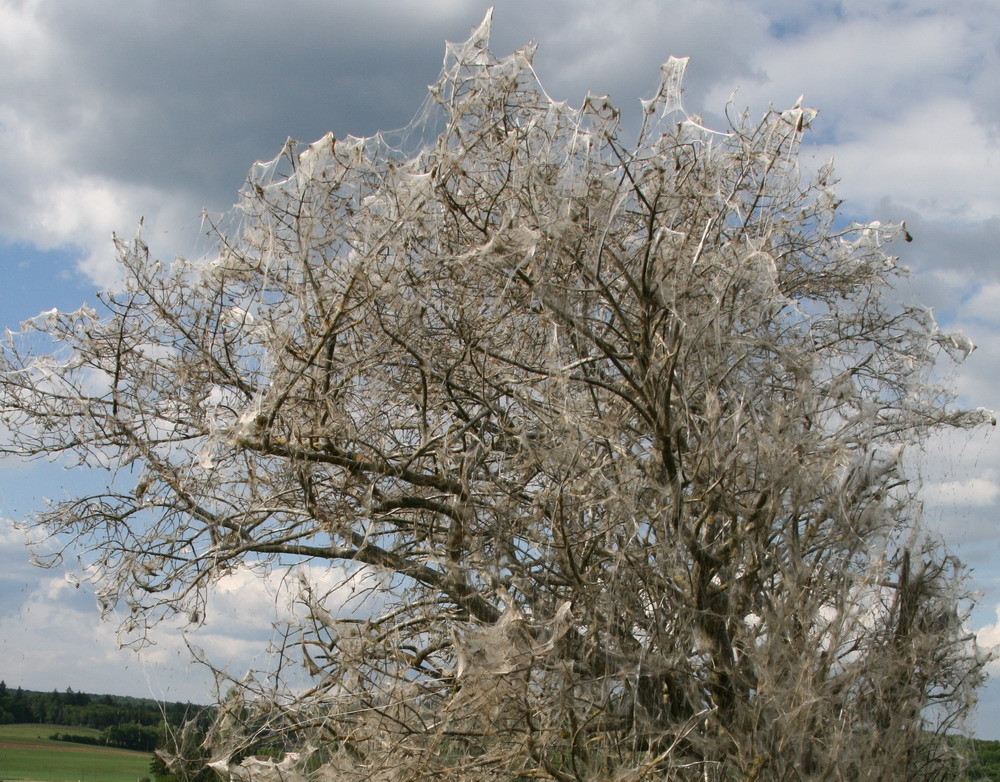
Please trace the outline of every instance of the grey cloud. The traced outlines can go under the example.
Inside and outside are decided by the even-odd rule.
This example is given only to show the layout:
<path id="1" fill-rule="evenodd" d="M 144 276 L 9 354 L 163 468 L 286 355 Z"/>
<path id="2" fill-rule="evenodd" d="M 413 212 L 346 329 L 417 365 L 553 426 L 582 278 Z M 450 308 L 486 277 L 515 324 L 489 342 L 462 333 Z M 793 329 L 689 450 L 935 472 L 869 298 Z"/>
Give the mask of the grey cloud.
<path id="1" fill-rule="evenodd" d="M 461 41 L 485 11 L 485 3 L 356 3 L 301 0 L 279 4 L 222 0 L 206 4 L 186 0 L 165 6 L 109 0 L 81 3 L 55 0 L 42 4 L 44 29 L 52 36 L 49 50 L 40 54 L 42 68 L 25 80 L 22 73 L 0 78 L 21 108 L 61 138 L 65 158 L 79 173 L 96 173 L 122 182 L 184 192 L 214 209 L 229 206 L 250 162 L 276 154 L 286 135 L 310 142 L 326 132 L 364 134 L 405 125 L 424 98 L 426 85 L 436 79 L 445 38 Z M 894 81 L 847 85 L 854 93 L 830 92 L 823 84 L 838 84 L 837 65 L 849 62 L 850 53 L 838 45 L 828 51 L 816 43 L 830 38 L 846 12 L 843 4 L 827 2 L 805 11 L 799 3 L 768 4 L 629 1 L 615 3 L 509 0 L 495 10 L 493 48 L 502 55 L 534 38 L 541 43 L 536 69 L 552 95 L 577 103 L 588 89 L 609 94 L 626 112 L 655 87 L 658 65 L 670 55 L 691 55 L 686 88 L 689 109 L 720 120 L 724 102 L 734 87 L 743 87 L 736 104 L 792 101 L 799 90 L 818 91 L 830 115 L 849 112 L 846 99 L 891 107 L 934 74 L 960 87 L 983 59 L 984 36 L 946 62 L 928 62 L 920 84 Z M 891 51 L 894 34 L 921 9 L 901 4 L 866 30 Z M 781 51 L 788 55 L 767 68 L 768 54 Z"/>
<path id="2" fill-rule="evenodd" d="M 111 2 L 49 4 L 46 25 L 55 38 L 59 71 L 39 75 L 54 84 L 66 73 L 70 87 L 59 90 L 35 111 L 74 127 L 66 154 L 82 172 L 96 172 L 126 182 L 197 191 L 213 206 L 226 206 L 253 160 L 274 155 L 287 135 L 310 141 L 328 132 L 364 134 L 405 123 L 422 100 L 426 85 L 436 78 L 444 36 L 464 38 L 475 15 L 457 9 L 441 14 L 399 14 L 387 4 L 375 4 L 362 14 L 357 4 L 304 2 L 247 4 L 230 2 L 154 4 Z"/>
<path id="3" fill-rule="evenodd" d="M 540 46 L 536 64 L 544 85 L 556 97 L 578 102 L 586 92 L 607 93 L 626 113 L 631 110 L 638 114 L 638 98 L 652 93 L 658 84 L 658 66 L 670 56 L 687 56 L 691 58 L 685 84 L 690 111 L 703 112 L 703 100 L 713 84 L 752 71 L 750 54 L 768 40 L 768 18 L 749 3 L 704 3 L 691 0 L 663 3 L 646 0 L 629 0 L 616 3 L 551 3 L 544 12 L 529 12 Z M 497 34 L 493 49 L 502 52 L 530 27 L 521 21 L 529 3 L 518 1 L 519 13 L 508 15 L 509 4 L 498 8 L 494 26 Z"/>
<path id="4" fill-rule="evenodd" d="M 939 321 L 952 322 L 963 317 L 965 304 L 982 285 L 1000 281 L 1000 216 L 976 221 L 963 222 L 928 216 L 914 209 L 900 206 L 887 199 L 875 207 L 873 216 L 892 221 L 905 220 L 914 240 L 911 244 L 898 244 L 894 249 L 901 256 L 901 262 L 913 270 L 912 286 L 918 299 L 934 308 Z"/>
<path id="5" fill-rule="evenodd" d="M 310 142 L 327 132 L 364 135 L 405 125 L 423 101 L 427 87 L 438 75 L 445 39 L 463 40 L 486 11 L 483 3 L 420 4 L 356 3 L 301 0 L 279 4 L 226 0 L 210 3 L 179 2 L 164 6 L 108 0 L 86 3 L 55 0 L 41 6 L 43 27 L 51 37 L 42 68 L 26 80 L 8 75 L 6 84 L 17 92 L 20 109 L 57 134 L 75 171 L 110 177 L 122 183 L 147 185 L 199 195 L 210 208 L 226 208 L 253 160 L 274 156 L 287 136 Z M 711 85 L 750 70 L 749 53 L 766 42 L 768 19 L 744 4 L 678 2 L 667 5 L 640 0 L 610 4 L 514 0 L 495 9 L 492 48 L 503 55 L 535 38 L 541 43 L 537 64 L 544 85 L 556 96 L 578 104 L 588 89 L 610 93 L 615 101 L 638 116 L 637 98 L 655 89 L 659 64 L 672 54 L 693 56 L 686 87 L 693 110 L 698 111 Z"/>
<path id="6" fill-rule="evenodd" d="M 15 622 L 24 604 L 29 598 L 37 583 L 38 573 L 29 565 L 23 544 L 19 540 L 10 544 L 4 539 L 0 539 L 0 560 L 4 564 L 0 575 L 0 630 L 6 623 Z"/>

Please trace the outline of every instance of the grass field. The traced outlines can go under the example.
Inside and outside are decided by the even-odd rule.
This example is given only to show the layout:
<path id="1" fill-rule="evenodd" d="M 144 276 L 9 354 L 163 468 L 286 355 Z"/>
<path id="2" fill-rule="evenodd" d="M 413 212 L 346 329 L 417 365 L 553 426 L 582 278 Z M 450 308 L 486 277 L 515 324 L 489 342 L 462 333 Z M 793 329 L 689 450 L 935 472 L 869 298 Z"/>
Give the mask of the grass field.
<path id="1" fill-rule="evenodd" d="M 149 776 L 150 754 L 93 746 L 52 741 L 47 737 L 57 732 L 79 735 L 99 735 L 98 731 L 77 727 L 35 724 L 17 724 L 13 725 L 0 725 L 0 781 L 36 782 L 135 782 L 145 776 Z"/>

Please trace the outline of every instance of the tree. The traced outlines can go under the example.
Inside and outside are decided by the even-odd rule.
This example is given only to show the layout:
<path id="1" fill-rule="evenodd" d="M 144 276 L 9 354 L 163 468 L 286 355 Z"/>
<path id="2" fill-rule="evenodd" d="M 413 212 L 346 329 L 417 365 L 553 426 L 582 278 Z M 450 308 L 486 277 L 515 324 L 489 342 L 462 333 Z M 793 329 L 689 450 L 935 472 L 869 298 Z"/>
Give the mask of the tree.
<path id="1" fill-rule="evenodd" d="M 53 504 L 25 523 L 70 547 L 91 574 L 105 607 L 126 606 L 125 634 L 139 641 L 160 617 L 179 614 L 198 624 L 213 583 L 236 567 L 290 568 L 296 563 L 332 563 L 372 596 L 370 617 L 344 617 L 331 591 L 303 576 L 298 598 L 305 611 L 289 630 L 272 674 L 236 682 L 209 736 L 217 769 L 252 744 L 297 744 L 305 772 L 336 779 L 937 779 L 953 761 L 944 735 L 970 710 L 986 661 L 964 623 L 962 567 L 943 545 L 920 532 L 918 480 L 904 471 L 903 452 L 943 427 L 973 427 L 992 419 L 985 411 L 959 409 L 931 375 L 942 353 L 960 360 L 972 345 L 938 330 L 929 311 L 896 294 L 903 271 L 885 249 L 903 226 L 842 221 L 828 166 L 804 183 L 797 167 L 798 146 L 816 112 L 800 105 L 713 133 L 680 109 L 681 59 L 667 62 L 635 144 L 624 143 L 617 108 L 591 95 L 578 110 L 550 100 L 534 80 L 530 47 L 502 60 L 488 54 L 486 22 L 466 44 L 451 46 L 426 114 L 404 134 L 287 144 L 280 158 L 251 170 L 234 229 L 218 229 L 218 254 L 204 261 L 156 262 L 141 239 L 118 243 L 126 289 L 101 295 L 101 309 L 41 316 L 7 341 L 0 380 L 8 454 L 66 457 L 110 473 L 104 489 Z M 32 332 L 57 342 L 54 355 L 33 351 Z M 310 678 L 281 684 L 296 664 Z"/>

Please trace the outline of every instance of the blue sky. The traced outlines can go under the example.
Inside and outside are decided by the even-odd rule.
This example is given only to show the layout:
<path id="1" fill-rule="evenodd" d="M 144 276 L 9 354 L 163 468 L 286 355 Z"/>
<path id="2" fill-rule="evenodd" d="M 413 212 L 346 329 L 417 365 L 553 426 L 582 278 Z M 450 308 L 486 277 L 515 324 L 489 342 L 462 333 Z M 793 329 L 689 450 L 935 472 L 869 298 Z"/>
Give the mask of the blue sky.
<path id="1" fill-rule="evenodd" d="M 332 130 L 338 136 L 402 127 L 417 110 L 440 68 L 445 40 L 463 40 L 488 7 L 472 0 L 284 0 L 178 0 L 167 5 L 141 0 L 0 0 L 0 269 L 0 325 L 11 327 L 42 310 L 74 308 L 117 280 L 111 233 L 130 236 L 144 217 L 144 237 L 159 258 L 198 254 L 203 210 L 215 216 L 229 209 L 251 163 L 276 156 L 287 136 L 309 142 Z M 916 241 L 899 250 L 913 271 L 912 290 L 947 326 L 966 332 L 980 347 L 951 378 L 967 404 L 1000 409 L 1000 49 L 1000 6 L 993 0 L 607 0 L 497 0 L 491 47 L 501 56 L 533 39 L 540 43 L 534 66 L 549 95 L 578 105 L 587 92 L 607 93 L 627 116 L 657 84 L 659 64 L 671 55 L 689 56 L 685 109 L 720 127 L 727 102 L 756 114 L 793 104 L 799 95 L 820 111 L 804 152 L 806 169 L 833 158 L 849 216 L 906 221 Z M 143 658 L 116 648 L 112 625 L 99 623 L 93 597 L 56 571 L 34 570 L 10 522 L 83 478 L 48 464 L 22 465 L 0 461 L 0 676 L 8 685 L 161 696 L 174 700 L 205 700 L 206 678 L 189 664 L 181 635 L 167 627 Z M 927 521 L 968 561 L 981 600 L 971 622 L 985 644 L 1000 643 L 1000 448 L 995 436 L 946 435 L 928 444 L 923 464 Z M 259 621 L 282 594 L 281 580 L 238 576 L 223 584 L 198 644 L 241 665 L 265 649 L 271 630 Z M 986 689 L 975 728 L 984 737 L 1000 738 L 1000 680 Z"/>

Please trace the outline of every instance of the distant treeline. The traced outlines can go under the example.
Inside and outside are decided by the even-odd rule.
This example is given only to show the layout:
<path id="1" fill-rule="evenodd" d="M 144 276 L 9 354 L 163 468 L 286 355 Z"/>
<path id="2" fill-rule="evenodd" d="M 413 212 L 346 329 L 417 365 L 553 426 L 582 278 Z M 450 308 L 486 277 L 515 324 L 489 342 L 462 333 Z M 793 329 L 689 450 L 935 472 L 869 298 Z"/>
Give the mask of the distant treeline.
<path id="1" fill-rule="evenodd" d="M 45 692 L 8 688 L 4 681 L 0 681 L 0 724 L 33 723 L 89 728 L 101 731 L 99 736 L 63 732 L 54 734 L 51 738 L 71 742 L 149 751 L 162 747 L 166 726 L 179 726 L 199 713 L 205 718 L 205 708 L 187 703 L 161 703 L 151 699 L 109 695 L 93 695 L 72 690 Z M 972 761 L 964 779 L 975 780 L 1000 780 L 1000 741 L 955 738 L 954 741 Z M 151 770 L 157 780 L 173 780 L 160 760 L 155 757 Z M 280 749 L 262 744 L 251 751 L 281 757 Z"/>
<path id="2" fill-rule="evenodd" d="M 970 780 L 990 780 L 988 781 L 1000 780 L 1000 741 L 990 740 L 978 740 L 974 739 L 969 741 L 970 749 L 969 755 L 974 759 L 966 773 L 966 778 Z"/>
<path id="3" fill-rule="evenodd" d="M 54 739 L 84 743 L 93 743 L 149 752 L 161 744 L 165 725 L 178 726 L 203 708 L 187 703 L 161 703 L 151 699 L 109 695 L 92 695 L 72 690 L 45 692 L 9 688 L 4 681 L 0 681 L 0 724 L 25 723 L 54 724 L 63 726 L 91 728 L 101 732 L 99 738 L 69 733 L 55 734 Z"/>
<path id="4" fill-rule="evenodd" d="M 98 736 L 56 732 L 48 737 L 52 740 L 91 745 L 112 747 L 145 752 L 152 752 L 161 746 L 165 734 L 162 727 L 145 726 L 134 723 L 113 725 L 104 728 Z"/>

